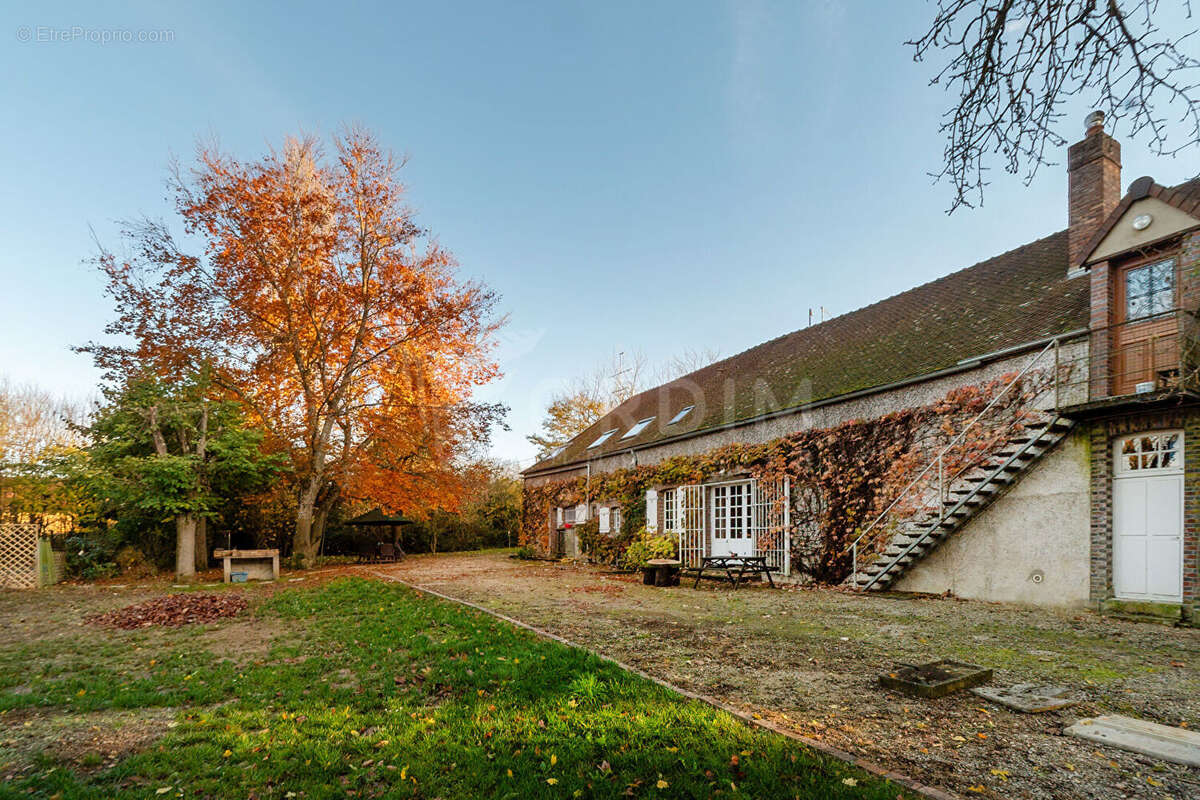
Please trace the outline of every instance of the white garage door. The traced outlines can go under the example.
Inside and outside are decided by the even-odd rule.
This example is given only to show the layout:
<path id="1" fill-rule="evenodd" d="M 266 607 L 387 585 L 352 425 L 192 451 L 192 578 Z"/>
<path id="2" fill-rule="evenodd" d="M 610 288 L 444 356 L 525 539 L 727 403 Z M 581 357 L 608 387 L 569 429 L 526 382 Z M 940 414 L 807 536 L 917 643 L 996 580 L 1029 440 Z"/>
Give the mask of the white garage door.
<path id="1" fill-rule="evenodd" d="M 1182 601 L 1183 465 L 1183 434 L 1179 430 L 1126 436 L 1116 442 L 1114 457 L 1113 503 L 1114 538 L 1113 547 L 1114 592 L 1117 598 L 1177 602 Z"/>

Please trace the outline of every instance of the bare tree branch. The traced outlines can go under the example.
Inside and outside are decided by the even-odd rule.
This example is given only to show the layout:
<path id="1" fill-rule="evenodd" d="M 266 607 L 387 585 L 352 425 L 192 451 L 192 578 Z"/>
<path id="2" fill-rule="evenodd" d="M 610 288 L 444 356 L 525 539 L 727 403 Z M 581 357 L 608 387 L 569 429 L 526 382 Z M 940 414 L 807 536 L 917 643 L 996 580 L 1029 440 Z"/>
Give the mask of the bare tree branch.
<path id="1" fill-rule="evenodd" d="M 1066 103 L 1076 97 L 1088 100 L 1092 108 L 1103 110 L 1112 125 L 1126 124 L 1130 136 L 1147 136 L 1152 153 L 1171 156 L 1200 143 L 1200 101 L 1196 98 L 1198 60 L 1182 49 L 1195 41 L 1195 31 L 1170 36 L 1156 25 L 1160 0 L 1041 0 L 938 0 L 936 17 L 926 33 L 908 42 L 918 62 L 944 55 L 948 60 L 930 81 L 956 96 L 939 129 L 946 138 L 943 167 L 933 177 L 949 180 L 955 193 L 949 211 L 982 202 L 989 160 L 998 154 L 1006 171 L 1030 182 L 1040 167 L 1050 163 L 1048 151 L 1067 144 L 1057 130 Z M 1169 140 L 1172 114 L 1187 133 L 1183 140 Z M 1190 0 L 1179 0 L 1187 17 L 1191 18 Z"/>

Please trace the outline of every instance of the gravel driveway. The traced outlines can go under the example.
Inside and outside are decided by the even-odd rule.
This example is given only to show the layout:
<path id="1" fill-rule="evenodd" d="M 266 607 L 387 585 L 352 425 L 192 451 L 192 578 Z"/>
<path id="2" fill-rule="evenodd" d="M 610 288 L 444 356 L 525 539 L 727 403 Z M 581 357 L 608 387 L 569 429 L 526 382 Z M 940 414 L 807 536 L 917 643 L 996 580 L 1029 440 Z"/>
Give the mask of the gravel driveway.
<path id="1" fill-rule="evenodd" d="M 1200 631 L 1107 619 L 1089 611 L 1060 611 L 939 598 L 865 596 L 827 589 L 749 587 L 734 592 L 717 584 L 666 589 L 642 586 L 639 579 L 571 565 L 513 560 L 502 552 L 415 556 L 400 564 L 375 568 L 528 622 L 693 691 L 706 694 L 926 782 L 968 796 L 1015 798 L 1200 798 L 1200 771 L 1063 737 L 1061 730 L 1079 717 L 1115 712 L 1166 724 L 1200 728 Z M 950 658 L 994 667 L 996 685 L 1027 682 L 1060 684 L 1075 689 L 1082 702 L 1066 711 L 1036 715 L 1015 714 L 965 692 L 936 700 L 911 699 L 879 688 L 876 675 L 895 664 Z"/>

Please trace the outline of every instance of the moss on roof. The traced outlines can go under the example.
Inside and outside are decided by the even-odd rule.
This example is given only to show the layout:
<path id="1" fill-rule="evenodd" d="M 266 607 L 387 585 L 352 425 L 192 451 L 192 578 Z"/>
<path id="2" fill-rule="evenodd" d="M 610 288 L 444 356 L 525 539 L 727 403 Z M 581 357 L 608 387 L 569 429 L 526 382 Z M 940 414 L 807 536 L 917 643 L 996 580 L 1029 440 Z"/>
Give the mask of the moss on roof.
<path id="1" fill-rule="evenodd" d="M 571 441 L 560 453 L 535 463 L 525 474 L 533 474 L 687 433 L 696 432 L 937 372 L 966 360 L 1082 328 L 1088 325 L 1089 286 L 1086 278 L 1067 279 L 1068 263 L 1067 232 L 1062 231 L 861 309 L 774 339 L 631 398 Z M 636 421 L 653 415 L 656 419 L 634 438 L 620 438 Z M 598 448 L 587 447 L 599 434 L 615 427 L 621 431 Z M 677 425 L 666 423 L 687 404 L 697 407 Z"/>

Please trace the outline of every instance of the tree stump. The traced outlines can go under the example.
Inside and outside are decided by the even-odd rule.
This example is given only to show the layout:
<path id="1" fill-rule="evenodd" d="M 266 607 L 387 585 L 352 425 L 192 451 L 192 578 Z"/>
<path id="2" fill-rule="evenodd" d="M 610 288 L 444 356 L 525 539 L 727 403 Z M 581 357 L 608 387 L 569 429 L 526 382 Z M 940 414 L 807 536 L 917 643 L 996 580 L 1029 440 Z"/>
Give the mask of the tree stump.
<path id="1" fill-rule="evenodd" d="M 653 585 L 662 587 L 679 585 L 679 577 L 681 562 L 673 559 L 650 559 L 643 568 L 643 582 L 647 585 Z"/>

